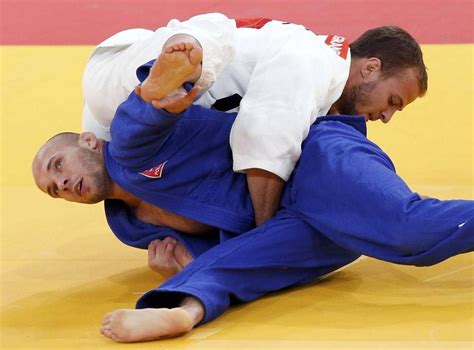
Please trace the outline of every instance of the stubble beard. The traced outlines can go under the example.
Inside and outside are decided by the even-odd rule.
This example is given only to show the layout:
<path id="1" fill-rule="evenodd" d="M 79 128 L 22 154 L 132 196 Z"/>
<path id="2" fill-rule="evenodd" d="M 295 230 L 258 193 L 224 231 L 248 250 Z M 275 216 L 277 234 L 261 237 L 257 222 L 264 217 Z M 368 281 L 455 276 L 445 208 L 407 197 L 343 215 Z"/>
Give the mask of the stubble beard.
<path id="1" fill-rule="evenodd" d="M 361 113 L 361 109 L 365 107 L 371 103 L 371 93 L 375 88 L 377 84 L 376 82 L 365 82 L 355 86 L 354 86 L 341 96 L 338 108 L 339 114 L 350 115 L 358 115 Z"/>
<path id="2" fill-rule="evenodd" d="M 87 200 L 87 203 L 94 204 L 106 199 L 110 196 L 112 189 L 112 180 L 107 172 L 102 154 L 98 154 L 93 152 L 89 150 L 83 150 L 84 168 L 91 170 L 89 178 L 92 180 L 91 188 L 94 191 L 91 191 L 90 196 Z"/>
<path id="3" fill-rule="evenodd" d="M 104 167 L 104 168 L 98 171 L 91 174 L 91 178 L 95 186 L 95 191 L 89 199 L 89 203 L 94 204 L 106 199 L 110 195 L 112 186 L 110 177 Z"/>

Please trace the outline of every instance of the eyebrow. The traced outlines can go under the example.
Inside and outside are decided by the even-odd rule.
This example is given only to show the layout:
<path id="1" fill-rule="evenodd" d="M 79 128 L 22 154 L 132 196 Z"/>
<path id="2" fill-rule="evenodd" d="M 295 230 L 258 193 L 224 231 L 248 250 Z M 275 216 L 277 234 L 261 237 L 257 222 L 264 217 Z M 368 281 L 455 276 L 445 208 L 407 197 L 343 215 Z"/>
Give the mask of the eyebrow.
<path id="1" fill-rule="evenodd" d="M 47 171 L 49 171 L 51 167 L 52 162 L 54 158 L 54 157 L 55 156 L 51 157 L 47 165 Z"/>

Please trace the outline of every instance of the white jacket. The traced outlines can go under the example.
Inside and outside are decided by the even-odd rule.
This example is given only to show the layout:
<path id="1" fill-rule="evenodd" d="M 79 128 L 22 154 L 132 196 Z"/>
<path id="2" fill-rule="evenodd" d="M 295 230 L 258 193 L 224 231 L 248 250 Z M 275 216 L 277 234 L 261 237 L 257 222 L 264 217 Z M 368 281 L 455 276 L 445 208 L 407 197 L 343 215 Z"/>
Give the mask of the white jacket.
<path id="1" fill-rule="evenodd" d="M 236 27 L 236 22 L 220 14 L 213 13 L 197 16 L 183 22 L 171 20 L 168 25 L 153 32 L 145 29 L 133 29 L 118 33 L 101 43 L 93 52 L 85 70 L 83 84 L 84 100 L 83 127 L 85 131 L 91 131 L 101 138 L 110 139 L 109 127 L 117 107 L 130 93 L 139 82 L 135 73 L 139 66 L 157 57 L 167 39 L 176 33 L 187 33 L 196 38 L 203 48 L 203 72 L 197 84 L 204 90 L 196 103 L 211 108 L 217 100 L 237 94 L 242 97 L 240 107 L 230 110 L 239 112 L 233 127 L 230 140 L 233 152 L 235 172 L 251 168 L 266 169 L 287 181 L 301 152 L 301 143 L 307 135 L 310 126 L 318 116 L 325 115 L 331 106 L 340 96 L 348 78 L 350 66 L 350 54 L 347 40 L 336 36 L 316 35 L 302 26 L 273 20 L 259 29 Z"/>

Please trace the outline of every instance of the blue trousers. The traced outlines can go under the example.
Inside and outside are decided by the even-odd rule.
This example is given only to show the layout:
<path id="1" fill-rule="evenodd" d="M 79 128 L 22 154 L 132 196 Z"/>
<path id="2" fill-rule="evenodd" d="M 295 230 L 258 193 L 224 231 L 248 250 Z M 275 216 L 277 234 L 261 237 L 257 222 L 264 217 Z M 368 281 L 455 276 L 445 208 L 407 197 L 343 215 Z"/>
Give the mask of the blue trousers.
<path id="1" fill-rule="evenodd" d="M 362 254 L 396 263 L 423 266 L 432 265 L 458 254 L 472 251 L 474 246 L 474 201 L 423 199 L 411 190 L 396 174 L 393 164 L 385 153 L 365 137 L 365 125 L 361 119 L 350 117 L 352 119 L 324 120 L 313 126 L 303 146 L 303 153 L 286 187 L 281 208 L 274 218 L 254 230 L 215 246 L 197 258 L 181 272 L 157 288 L 145 294 L 137 303 L 137 308 L 177 307 L 185 295 L 193 296 L 201 301 L 205 309 L 203 324 L 221 315 L 235 301 L 243 302 L 253 300 L 270 292 L 297 285 L 308 283 L 353 261 Z"/>
<path id="2" fill-rule="evenodd" d="M 204 324 L 224 313 L 234 301 L 242 302 L 254 300 L 270 292 L 291 286 L 306 284 L 357 259 L 360 256 L 335 244 L 304 221 L 287 210 L 280 210 L 276 216 L 260 227 L 216 246 L 198 257 L 182 271 L 167 281 L 158 288 L 145 294 L 137 303 L 137 308 L 153 308 L 178 306 L 184 295 L 194 296 L 202 302 L 205 308 Z"/>

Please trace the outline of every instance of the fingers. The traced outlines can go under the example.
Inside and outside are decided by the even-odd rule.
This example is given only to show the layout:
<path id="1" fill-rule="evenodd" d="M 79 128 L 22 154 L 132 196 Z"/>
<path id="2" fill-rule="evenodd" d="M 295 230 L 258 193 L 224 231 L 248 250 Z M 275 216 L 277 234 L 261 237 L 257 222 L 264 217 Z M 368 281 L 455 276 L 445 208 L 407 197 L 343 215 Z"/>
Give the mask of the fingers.
<path id="1" fill-rule="evenodd" d="M 148 257 L 149 261 L 162 260 L 163 260 L 163 258 L 167 257 L 166 253 L 167 251 L 167 247 L 174 242 L 176 242 L 177 241 L 170 237 L 167 237 L 163 240 L 155 240 L 150 243 L 148 247 Z"/>
<path id="2" fill-rule="evenodd" d="M 185 92 L 180 91 L 172 95 L 171 95 L 159 100 L 153 100 L 152 103 L 153 106 L 158 109 L 166 109 L 169 107 L 173 108 L 178 106 L 182 104 L 183 99 L 186 95 Z"/>
<path id="3" fill-rule="evenodd" d="M 159 240 L 155 240 L 151 242 L 150 243 L 148 247 L 148 259 L 149 261 L 153 260 L 156 255 L 156 245 L 158 244 Z"/>
<path id="4" fill-rule="evenodd" d="M 174 250 L 177 244 L 177 241 L 175 240 L 169 240 L 169 241 L 165 243 L 164 252 L 165 256 L 168 257 L 172 257 L 174 252 Z M 168 236 L 167 238 L 169 238 Z"/>
<path id="5" fill-rule="evenodd" d="M 197 87 L 193 87 L 188 93 L 181 91 L 173 95 L 164 98 L 160 100 L 153 100 L 152 103 L 153 106 L 158 109 L 165 109 L 171 113 L 181 113 L 186 109 L 194 102 L 202 88 Z"/>
<path id="6" fill-rule="evenodd" d="M 196 86 L 189 91 L 186 97 L 188 99 L 188 103 L 190 100 L 190 104 L 192 104 L 200 92 L 201 90 L 201 88 Z"/>
<path id="7" fill-rule="evenodd" d="M 179 242 L 177 242 L 177 243 L 174 250 L 174 256 L 177 262 L 180 266 L 180 270 L 187 266 L 190 262 L 192 262 L 193 258 L 189 252 L 188 252 L 184 246 L 184 245 Z"/>
<path id="8" fill-rule="evenodd" d="M 196 98 L 198 94 L 201 89 L 198 87 L 193 87 L 186 95 L 182 100 L 183 107 L 184 106 L 189 107 L 194 101 Z"/>
<path id="9" fill-rule="evenodd" d="M 156 240 L 151 242 L 148 247 L 148 264 L 151 269 L 157 272 L 166 277 L 168 277 L 176 273 L 180 267 L 174 256 L 174 252 L 175 248 L 178 243 L 177 240 L 171 237 L 167 237 L 162 240 Z"/>
<path id="10" fill-rule="evenodd" d="M 142 96 L 141 93 L 141 86 L 139 85 L 138 84 L 135 88 L 135 92 L 137 96 L 141 97 Z"/>

